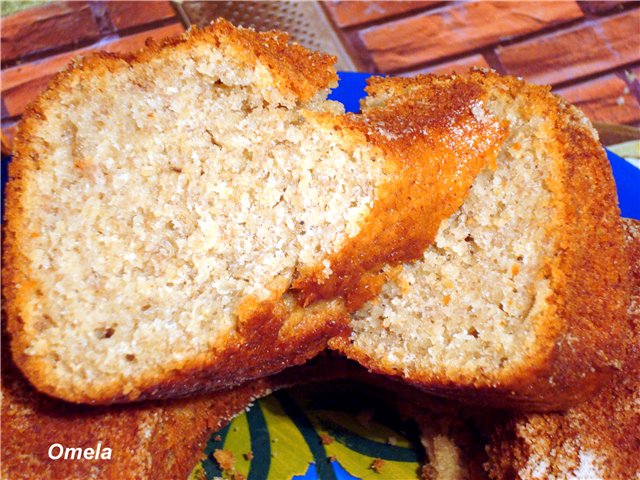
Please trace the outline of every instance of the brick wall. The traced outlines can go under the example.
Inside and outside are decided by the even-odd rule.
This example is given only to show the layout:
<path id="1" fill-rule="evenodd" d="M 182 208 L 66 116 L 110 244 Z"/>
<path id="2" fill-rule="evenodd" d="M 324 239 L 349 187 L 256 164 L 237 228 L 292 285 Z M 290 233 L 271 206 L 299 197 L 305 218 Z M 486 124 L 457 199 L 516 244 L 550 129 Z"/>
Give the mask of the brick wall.
<path id="1" fill-rule="evenodd" d="M 593 120 L 640 126 L 640 87 L 633 74 L 640 66 L 640 2 L 605 1 L 501 2 L 358 2 L 326 1 L 324 7 L 366 71 L 400 74 L 441 73 L 465 70 L 472 66 L 490 67 L 504 74 L 519 75 L 532 82 L 553 85 L 556 91 L 581 107 Z"/>

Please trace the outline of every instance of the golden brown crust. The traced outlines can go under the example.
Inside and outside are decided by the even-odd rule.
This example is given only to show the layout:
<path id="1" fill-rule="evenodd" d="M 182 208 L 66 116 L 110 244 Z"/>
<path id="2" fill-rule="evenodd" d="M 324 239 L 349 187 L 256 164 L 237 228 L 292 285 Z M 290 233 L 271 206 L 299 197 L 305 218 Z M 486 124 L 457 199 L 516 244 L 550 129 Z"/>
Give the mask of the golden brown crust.
<path id="1" fill-rule="evenodd" d="M 537 333 L 537 348 L 516 368 L 488 373 L 482 378 L 462 374 L 456 380 L 432 371 L 413 373 L 408 379 L 402 370 L 384 360 L 357 349 L 344 337 L 331 342 L 332 347 L 345 353 L 376 373 L 401 376 L 407 381 L 432 393 L 463 399 L 471 403 L 528 410 L 550 410 L 567 407 L 591 396 L 621 363 L 622 356 L 619 341 L 627 327 L 625 312 L 629 289 L 615 186 L 607 158 L 592 129 L 582 114 L 549 92 L 549 88 L 530 85 L 511 77 L 503 77 L 491 72 L 472 71 L 466 76 L 426 76 L 394 81 L 376 80 L 369 90 L 384 98 L 406 89 L 417 89 L 442 84 L 455 84 L 462 81 L 478 84 L 484 91 L 506 96 L 525 95 L 531 112 L 537 112 L 548 119 L 547 129 L 554 139 L 552 149 L 553 169 L 546 181 L 552 193 L 555 216 L 551 219 L 548 235 L 553 245 L 553 253 L 542 270 L 550 282 L 552 290 L 545 312 L 534 320 Z"/>
<path id="2" fill-rule="evenodd" d="M 235 59 L 253 66 L 258 62 L 267 67 L 276 82 L 276 87 L 286 94 L 290 93 L 302 100 L 308 100 L 320 90 L 335 84 L 337 77 L 332 67 L 335 59 L 327 55 L 312 53 L 300 46 L 287 44 L 288 36 L 279 32 L 261 33 L 235 28 L 226 21 L 219 20 L 211 27 L 203 30 L 193 29 L 185 36 L 166 41 L 160 46 L 152 44 L 138 54 L 125 56 L 98 54 L 89 57 L 56 77 L 47 91 L 27 110 L 20 127 L 16 143 L 15 158 L 10 167 L 11 182 L 7 185 L 7 222 L 3 263 L 5 280 L 3 292 L 6 300 L 14 356 L 16 361 L 28 374 L 31 381 L 46 393 L 62 395 L 57 386 L 52 384 L 39 364 L 24 354 L 27 339 L 23 338 L 22 309 L 38 288 L 29 278 L 25 267 L 28 263 L 18 248 L 19 239 L 23 234 L 24 202 L 28 202 L 23 193 L 31 171 L 37 169 L 37 152 L 30 143 L 30 136 L 37 123 L 45 120 L 46 104 L 57 100 L 58 90 L 70 88 L 84 76 L 119 69 L 137 62 L 143 62 L 167 48 L 188 48 L 200 42 L 232 48 Z M 158 398 L 189 393 L 202 387 L 202 383 L 212 377 L 216 380 L 209 383 L 208 388 L 235 385 L 247 378 L 266 375 L 281 370 L 284 366 L 302 363 L 322 349 L 326 338 L 340 334 L 345 328 L 346 316 L 334 308 L 327 308 L 316 324 L 297 332 L 297 339 L 280 338 L 278 331 L 284 320 L 284 313 L 274 306 L 265 304 L 258 307 L 259 312 L 242 327 L 236 338 L 225 339 L 227 346 L 223 352 L 213 358 L 199 358 L 181 366 L 172 365 L 168 372 L 161 372 L 143 380 L 136 391 L 123 392 L 120 384 L 96 394 L 104 401 L 140 399 L 150 397 Z M 97 392 L 64 392 L 64 396 L 70 400 L 91 402 Z M 218 363 L 212 368 L 211 363 L 219 359 Z M 310 316 L 318 316 L 314 310 Z"/>
<path id="3" fill-rule="evenodd" d="M 633 286 L 631 307 L 629 313 L 633 323 L 620 344 L 626 351 L 628 361 L 625 369 L 614 374 L 612 380 L 603 390 L 590 400 L 564 413 L 518 415 L 496 428 L 487 450 L 489 454 L 488 470 L 492 478 L 532 478 L 534 469 L 542 472 L 540 477 L 567 476 L 588 464 L 597 470 L 598 478 L 636 478 L 640 472 L 640 410 L 637 405 L 640 400 L 640 344 L 638 340 L 640 336 L 640 220 L 624 220 L 627 233 L 627 254 L 632 267 L 631 278 Z"/>
<path id="4" fill-rule="evenodd" d="M 359 235 L 332 259 L 338 272 L 329 281 L 319 280 L 315 272 L 302 272 L 293 285 L 305 310 L 278 297 L 242 309 L 238 330 L 220 340 L 213 351 L 177 364 L 166 365 L 126 386 L 117 381 L 107 386 L 86 385 L 81 391 L 62 387 L 46 371 L 40 360 L 24 354 L 30 340 L 25 327 L 28 322 L 27 304 L 38 294 L 38 285 L 31 280 L 28 269 L 29 262 L 20 250 L 20 237 L 28 236 L 25 187 L 38 167 L 37 149 L 32 143 L 31 135 L 39 123 L 46 121 L 46 105 L 59 100 L 59 92 L 68 89 L 88 75 L 99 75 L 153 58 L 165 49 L 188 49 L 196 42 L 223 43 L 233 50 L 233 57 L 252 65 L 257 61 L 267 65 L 281 91 L 301 99 L 308 99 L 321 88 L 326 88 L 335 78 L 329 56 L 311 54 L 297 46 L 285 47 L 286 37 L 280 34 L 259 34 L 246 30 L 235 30 L 228 22 L 218 21 L 210 30 L 192 30 L 188 36 L 166 42 L 161 46 L 151 45 L 137 55 L 125 57 L 103 54 L 88 57 L 71 69 L 56 77 L 49 89 L 27 111 L 20 126 L 7 191 L 7 220 L 4 262 L 5 294 L 14 360 L 38 390 L 72 401 L 96 404 L 171 397 L 236 385 L 246 380 L 275 373 L 290 365 L 300 364 L 324 349 L 328 339 L 347 336 L 348 309 L 352 310 L 376 293 L 382 280 L 378 270 L 386 263 L 399 263 L 417 257 L 432 239 L 440 221 L 457 208 L 473 179 L 504 136 L 504 129 L 494 122 L 480 123 L 471 113 L 477 91 L 467 88 L 459 96 L 443 90 L 427 112 L 411 105 L 411 97 L 388 112 L 374 112 L 362 118 L 354 116 L 335 117 L 331 120 L 337 129 L 342 129 L 346 141 L 366 142 L 386 153 L 386 167 L 392 170 L 393 178 L 380 194 L 382 201 Z M 413 229 L 413 217 L 436 211 L 432 224 Z M 455 107 L 446 117 L 436 115 L 438 102 Z M 447 188 L 438 190 L 438 196 L 431 193 L 440 180 L 440 174 L 448 179 Z M 425 139 L 424 130 L 434 133 L 435 141 Z M 456 142 L 461 134 L 470 136 L 467 142 Z"/>
<path id="5" fill-rule="evenodd" d="M 310 100 L 320 91 L 337 85 L 338 78 L 334 68 L 336 57 L 323 53 L 311 51 L 295 43 L 291 43 L 289 34 L 280 31 L 256 32 L 251 29 L 237 28 L 225 19 L 219 18 L 208 27 L 201 29 L 194 26 L 185 35 L 164 40 L 160 45 L 148 43 L 146 48 L 137 54 L 120 56 L 115 53 L 114 58 L 122 58 L 129 64 L 145 61 L 154 57 L 163 48 L 174 48 L 187 49 L 196 43 L 203 42 L 210 45 L 223 46 L 232 50 L 234 58 L 252 67 L 259 63 L 266 68 L 274 79 L 277 88 L 282 92 L 289 92 L 302 101 Z"/>

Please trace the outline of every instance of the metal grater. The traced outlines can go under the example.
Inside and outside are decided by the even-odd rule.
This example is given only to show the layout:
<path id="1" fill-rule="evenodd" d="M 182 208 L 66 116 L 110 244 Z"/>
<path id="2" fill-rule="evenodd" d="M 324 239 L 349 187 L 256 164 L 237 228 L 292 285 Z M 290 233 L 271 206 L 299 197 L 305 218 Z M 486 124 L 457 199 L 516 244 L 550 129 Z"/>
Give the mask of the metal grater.
<path id="1" fill-rule="evenodd" d="M 251 27 L 259 31 L 264 31 L 277 29 L 289 33 L 293 40 L 310 49 L 330 53 L 338 58 L 336 69 L 346 71 L 357 71 L 357 65 L 346 49 L 323 8 L 315 1 L 186 1 L 173 3 L 186 27 L 193 25 L 202 26 L 208 25 L 214 18 L 223 17 L 238 26 Z"/>

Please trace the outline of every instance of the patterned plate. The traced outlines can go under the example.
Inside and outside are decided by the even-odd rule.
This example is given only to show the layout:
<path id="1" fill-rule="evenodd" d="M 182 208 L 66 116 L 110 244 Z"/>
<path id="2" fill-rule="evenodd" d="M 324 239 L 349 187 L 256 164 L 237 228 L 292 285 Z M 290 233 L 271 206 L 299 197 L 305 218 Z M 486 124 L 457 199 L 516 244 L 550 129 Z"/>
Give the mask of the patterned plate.
<path id="1" fill-rule="evenodd" d="M 343 381 L 303 386 L 275 393 L 254 403 L 249 409 L 211 437 L 205 448 L 206 459 L 196 466 L 191 479 L 241 478 L 260 480 L 283 479 L 309 480 L 374 479 L 388 478 L 401 479 L 417 479 L 423 455 L 417 428 L 413 422 L 401 418 L 394 406 L 385 401 L 384 393 L 368 386 Z M 216 458 L 220 455 L 232 456 L 233 467 L 222 471 Z"/>

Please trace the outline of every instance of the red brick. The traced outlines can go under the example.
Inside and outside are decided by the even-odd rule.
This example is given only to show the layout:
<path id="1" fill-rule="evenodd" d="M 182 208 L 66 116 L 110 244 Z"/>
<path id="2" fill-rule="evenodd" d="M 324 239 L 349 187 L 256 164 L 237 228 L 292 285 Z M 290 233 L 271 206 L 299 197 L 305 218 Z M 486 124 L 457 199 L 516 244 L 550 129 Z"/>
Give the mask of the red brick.
<path id="1" fill-rule="evenodd" d="M 144 47 L 147 40 L 152 40 L 158 42 L 166 38 L 182 34 L 185 30 L 181 23 L 176 21 L 175 23 L 150 30 L 146 30 L 136 34 L 126 36 L 119 39 L 104 46 L 100 46 L 97 50 L 117 53 L 134 52 Z"/>
<path id="2" fill-rule="evenodd" d="M 12 152 L 13 140 L 16 132 L 17 122 L 8 122 L 9 123 L 2 123 L 1 149 L 3 155 L 10 155 Z"/>
<path id="3" fill-rule="evenodd" d="M 593 80 L 555 91 L 583 110 L 590 120 L 618 124 L 640 121 L 640 105 L 630 93 L 626 83 L 615 75 L 611 74 Z"/>
<path id="4" fill-rule="evenodd" d="M 616 1 L 612 0 L 596 1 L 591 0 L 585 1 L 584 0 L 578 2 L 580 6 L 586 13 L 595 14 L 600 14 L 608 12 L 615 9 L 619 9 L 623 8 L 624 4 L 631 2 L 627 1 Z"/>
<path id="5" fill-rule="evenodd" d="M 107 14 L 112 24 L 118 31 L 126 29 L 133 28 L 176 17 L 176 12 L 168 1 L 111 1 L 106 3 Z"/>
<path id="6" fill-rule="evenodd" d="M 554 84 L 640 60 L 640 37 L 637 32 L 640 22 L 640 10 L 635 9 L 616 16 L 590 22 L 567 30 L 498 49 L 497 54 L 505 69 L 510 73 L 522 76 L 531 81 L 543 84 Z"/>
<path id="7" fill-rule="evenodd" d="M 640 67 L 637 67 L 630 70 L 625 70 L 624 73 L 625 80 L 630 90 L 632 95 L 640 102 Z"/>
<path id="8" fill-rule="evenodd" d="M 1 85 L 3 96 L 5 92 L 13 88 L 41 77 L 49 77 L 61 70 L 68 64 L 71 59 L 85 51 L 91 51 L 91 48 L 76 50 L 24 64 L 2 70 L 1 75 Z"/>
<path id="9" fill-rule="evenodd" d="M 350 27 L 396 15 L 410 12 L 422 8 L 442 3 L 438 1 L 329 1 L 324 3 L 332 18 L 339 27 Z"/>
<path id="10" fill-rule="evenodd" d="M 580 18 L 584 15 L 575 1 L 549 2 L 483 2 L 465 3 L 403 19 L 387 24 L 366 29 L 360 32 L 360 38 L 371 54 L 376 65 L 380 71 L 387 72 L 496 43 L 502 40 L 537 31 L 546 27 Z"/>
<path id="11" fill-rule="evenodd" d="M 405 73 L 402 76 L 427 73 L 439 74 L 462 73 L 469 71 L 470 68 L 475 67 L 487 68 L 490 66 L 482 55 L 478 54 L 462 58 L 456 60 L 435 65 Z"/>
<path id="12" fill-rule="evenodd" d="M 157 41 L 182 33 L 185 29 L 179 22 L 167 26 L 124 37 L 107 44 L 85 48 L 28 64 L 22 65 L 8 69 L 2 71 L 2 118 L 13 117 L 21 115 L 26 107 L 46 86 L 53 75 L 64 68 L 74 57 L 86 55 L 95 51 L 104 51 L 117 53 L 134 52 L 143 47 L 147 39 L 151 38 Z"/>
<path id="13" fill-rule="evenodd" d="M 19 116 L 22 114 L 27 105 L 33 101 L 37 96 L 41 92 L 45 89 L 52 76 L 44 76 L 24 83 L 3 93 L 2 98 L 2 119 Z"/>
<path id="14" fill-rule="evenodd" d="M 86 2 L 53 2 L 42 6 L 28 9 L 1 19 L 2 63 L 11 62 L 23 57 L 37 53 L 91 41 L 97 39 L 100 33 L 96 22 L 89 7 Z"/>

